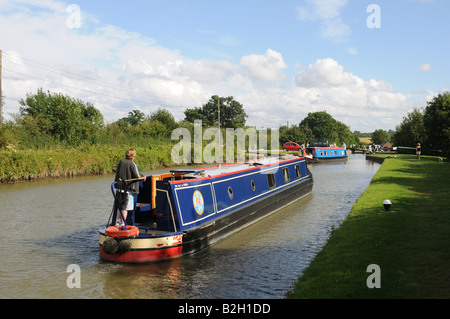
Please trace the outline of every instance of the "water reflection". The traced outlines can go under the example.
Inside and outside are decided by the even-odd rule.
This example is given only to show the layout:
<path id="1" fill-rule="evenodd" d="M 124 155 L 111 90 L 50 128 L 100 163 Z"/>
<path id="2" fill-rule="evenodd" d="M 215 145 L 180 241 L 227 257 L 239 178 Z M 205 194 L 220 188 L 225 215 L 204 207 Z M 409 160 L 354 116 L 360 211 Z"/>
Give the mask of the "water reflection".
<path id="1" fill-rule="evenodd" d="M 325 243 L 330 233 L 347 215 L 353 204 L 367 186 L 379 165 L 366 161 L 362 155 L 352 155 L 347 162 L 311 165 L 315 182 L 312 194 L 249 227 L 234 234 L 204 251 L 170 262 L 141 265 L 120 265 L 101 262 L 98 257 L 98 228 L 105 223 L 111 209 L 112 200 L 109 188 L 112 176 L 76 178 L 72 180 L 50 181 L 13 185 L 0 185 L 0 198 L 2 202 L 0 217 L 6 221 L 6 229 L 15 229 L 14 236 L 4 231 L 0 232 L 0 250 L 2 254 L 0 273 L 0 298 L 267 298 L 283 298 L 298 277 Z M 69 289 L 66 285 L 67 275 L 66 269 L 69 264 L 78 264 L 82 269 L 81 289 Z"/>

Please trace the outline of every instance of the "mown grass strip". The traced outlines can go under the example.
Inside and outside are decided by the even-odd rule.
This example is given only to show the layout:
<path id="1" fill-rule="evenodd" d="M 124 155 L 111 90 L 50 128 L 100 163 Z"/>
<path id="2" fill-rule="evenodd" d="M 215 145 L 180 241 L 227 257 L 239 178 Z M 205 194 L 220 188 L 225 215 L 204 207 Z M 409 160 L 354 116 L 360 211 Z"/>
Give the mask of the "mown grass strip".
<path id="1" fill-rule="evenodd" d="M 328 242 L 299 279 L 292 291 L 288 293 L 287 298 L 450 298 L 450 165 L 446 162 L 439 162 L 437 157 L 422 156 L 420 161 L 410 155 L 398 155 L 386 159 L 368 187 L 354 205 L 348 217 L 343 223 L 331 236 Z M 368 288 L 366 281 L 372 273 L 367 271 L 367 267 L 372 264 L 380 266 L 380 278 L 381 288 Z M 393 205 L 390 212 L 385 212 L 382 204 L 384 199 L 390 199 Z"/>

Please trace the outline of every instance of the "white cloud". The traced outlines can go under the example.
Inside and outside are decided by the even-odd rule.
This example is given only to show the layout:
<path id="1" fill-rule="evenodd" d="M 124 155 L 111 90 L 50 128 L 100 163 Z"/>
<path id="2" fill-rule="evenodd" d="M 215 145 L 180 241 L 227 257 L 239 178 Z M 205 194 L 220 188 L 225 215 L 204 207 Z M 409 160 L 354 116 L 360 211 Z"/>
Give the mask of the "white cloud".
<path id="1" fill-rule="evenodd" d="M 303 87 L 318 87 L 341 86 L 353 84 L 359 80 L 357 77 L 349 73 L 343 71 L 343 66 L 339 65 L 338 62 L 330 58 L 316 60 L 316 63 L 302 68 L 297 75 L 295 79 L 297 85 Z"/>
<path id="2" fill-rule="evenodd" d="M 348 47 L 347 50 L 348 53 L 352 55 L 358 55 L 359 53 L 358 49 L 355 47 Z"/>
<path id="3" fill-rule="evenodd" d="M 25 11 L 30 11 L 33 9 L 39 9 L 48 11 L 53 12 L 62 13 L 66 11 L 67 5 L 59 1 L 49 0 L 21 0 L 11 1 L 5 0 L 0 2 L 1 5 L 4 10 L 12 10 L 10 9 Z"/>
<path id="4" fill-rule="evenodd" d="M 341 18 L 335 18 L 337 19 L 327 20 L 323 22 L 320 34 L 323 38 L 335 40 L 341 42 L 339 41 L 344 41 L 350 36 L 351 32 L 351 30 L 349 26 L 343 22 Z"/>
<path id="5" fill-rule="evenodd" d="M 110 122 L 127 115 L 132 109 L 138 109 L 148 114 L 160 107 L 169 109 L 178 120 L 184 117 L 183 111 L 188 107 L 201 106 L 213 95 L 232 96 L 242 103 L 249 116 L 247 124 L 259 127 L 275 127 L 288 121 L 292 124 L 300 122 L 309 112 L 325 110 L 338 120 L 345 121 L 353 130 L 370 131 L 380 128 L 394 128 L 405 112 L 407 96 L 396 92 L 390 84 L 380 80 L 365 80 L 345 70 L 336 60 L 329 58 L 319 59 L 310 65 L 299 67 L 297 75 L 290 82 L 287 73 L 288 68 L 281 53 L 271 49 L 262 54 L 250 54 L 242 57 L 238 64 L 222 60 L 196 60 L 186 58 L 181 52 L 160 46 L 152 38 L 111 25 L 101 25 L 94 16 L 84 20 L 81 29 L 71 29 L 67 27 L 65 5 L 58 1 L 39 2 L 42 10 L 32 11 L 37 1 L 23 1 L 19 4 L 13 1 L 0 0 L 2 4 L 0 11 L 0 36 L 3 52 L 3 93 L 6 97 L 5 115 L 19 112 L 18 100 L 40 88 L 54 92 L 62 92 L 94 104 Z M 339 18 L 340 11 L 347 1 L 324 2 L 327 6 L 310 0 L 310 18 L 316 17 L 328 21 Z M 89 15 L 83 11 L 83 17 Z"/>
<path id="6" fill-rule="evenodd" d="M 298 18 L 303 21 L 314 20 L 327 20 L 335 18 L 340 15 L 341 9 L 347 4 L 347 0 L 307 0 L 305 6 L 297 7 Z"/>
<path id="7" fill-rule="evenodd" d="M 419 66 L 419 70 L 424 71 L 422 72 L 428 73 L 433 72 L 433 70 L 431 64 L 423 64 Z"/>
<path id="8" fill-rule="evenodd" d="M 53 92 L 63 92 L 95 104 L 104 115 L 107 120 L 112 121 L 127 114 L 132 108 L 145 109 L 148 113 L 160 107 L 172 107 L 177 116 L 182 118 L 183 108 L 203 103 L 213 94 L 199 83 L 214 79 L 223 80 L 230 69 L 229 63 L 209 61 L 192 61 L 184 58 L 176 51 L 157 46 L 153 39 L 110 25 L 83 24 L 80 30 L 68 28 L 66 5 L 56 1 L 22 1 L 19 5 L 9 0 L 0 12 L 0 36 L 2 40 L 3 58 L 3 93 L 6 98 L 5 115 L 18 112 L 18 100 L 42 87 Z M 85 22 L 95 21 L 91 19 Z"/>
<path id="9" fill-rule="evenodd" d="M 395 127 L 395 122 L 401 117 L 407 106 L 407 95 L 395 92 L 394 88 L 389 83 L 372 79 L 366 81 L 351 73 L 345 72 L 343 67 L 336 61 L 330 58 L 318 59 L 315 63 L 301 69 L 295 78 L 295 87 L 291 90 L 290 95 L 297 97 L 293 100 L 303 100 L 298 104 L 310 109 L 310 111 L 321 111 L 325 110 L 331 114 L 337 119 L 344 118 L 351 119 L 349 124 L 353 130 L 365 130 L 356 123 L 369 122 L 372 129 Z"/>
<path id="10" fill-rule="evenodd" d="M 258 80 L 273 81 L 281 81 L 286 80 L 287 76 L 282 70 L 287 68 L 287 67 L 282 57 L 281 53 L 268 49 L 264 55 L 258 55 L 254 54 L 242 57 L 241 60 L 241 65 L 249 72 L 250 76 Z"/>
<path id="11" fill-rule="evenodd" d="M 347 4 L 347 0 L 307 0 L 304 6 L 297 7 L 297 16 L 300 21 L 320 21 L 320 32 L 317 34 L 322 38 L 334 40 L 339 42 L 344 41 L 350 36 L 351 32 L 350 26 L 343 22 L 341 15 L 342 8 Z"/>

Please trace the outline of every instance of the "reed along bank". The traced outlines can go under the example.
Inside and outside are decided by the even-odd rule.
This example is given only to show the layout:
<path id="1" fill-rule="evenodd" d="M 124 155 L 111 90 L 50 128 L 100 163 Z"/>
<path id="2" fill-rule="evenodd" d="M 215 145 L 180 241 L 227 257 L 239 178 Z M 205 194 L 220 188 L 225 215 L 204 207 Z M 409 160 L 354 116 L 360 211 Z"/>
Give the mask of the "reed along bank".
<path id="1" fill-rule="evenodd" d="M 50 178 L 59 178 L 89 175 L 100 175 L 113 173 L 120 159 L 124 158 L 127 147 L 122 146 L 104 145 L 92 145 L 87 144 L 72 148 L 63 147 L 44 150 L 4 150 L 0 151 L 0 183 L 11 183 L 16 182 Z M 141 172 L 144 171 L 172 165 L 171 156 L 171 152 L 173 145 L 160 143 L 147 147 L 134 147 L 137 152 L 136 162 Z"/>

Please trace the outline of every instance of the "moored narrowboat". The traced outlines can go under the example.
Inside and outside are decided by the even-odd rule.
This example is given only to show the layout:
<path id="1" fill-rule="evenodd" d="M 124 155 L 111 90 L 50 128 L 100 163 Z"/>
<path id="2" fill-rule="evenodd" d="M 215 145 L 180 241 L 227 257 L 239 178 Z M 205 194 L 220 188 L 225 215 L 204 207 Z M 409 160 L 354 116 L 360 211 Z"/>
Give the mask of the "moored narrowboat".
<path id="1" fill-rule="evenodd" d="M 308 163 L 317 163 L 331 161 L 345 161 L 348 159 L 347 150 L 345 144 L 342 147 L 330 146 L 327 141 L 318 141 L 306 147 L 305 152 L 305 157 Z"/>
<path id="2" fill-rule="evenodd" d="M 134 209 L 129 211 L 125 226 L 116 226 L 115 221 L 120 213 L 117 209 L 120 192 L 126 192 L 126 183 L 114 183 L 110 186 L 115 199 L 108 224 L 99 230 L 99 248 L 100 258 L 105 261 L 129 263 L 155 262 L 176 258 L 199 251 L 230 234 L 245 227 L 311 193 L 313 185 L 313 178 L 307 166 L 305 158 L 292 155 L 285 155 L 281 157 L 266 157 L 250 163 L 227 164 L 204 168 L 172 170 L 165 174 L 157 174 L 146 177 L 145 181 L 140 181 L 139 193 L 134 195 Z"/>

